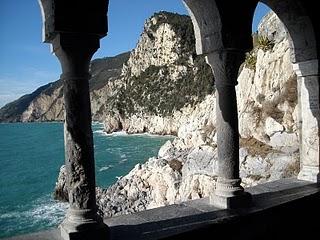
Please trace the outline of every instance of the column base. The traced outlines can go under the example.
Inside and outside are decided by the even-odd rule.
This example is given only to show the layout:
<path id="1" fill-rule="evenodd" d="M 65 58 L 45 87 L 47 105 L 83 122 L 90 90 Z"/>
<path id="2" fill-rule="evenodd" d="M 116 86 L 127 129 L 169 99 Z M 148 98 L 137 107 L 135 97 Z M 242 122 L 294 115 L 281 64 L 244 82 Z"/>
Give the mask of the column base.
<path id="1" fill-rule="evenodd" d="M 210 197 L 210 204 L 211 204 L 219 208 L 226 209 L 235 209 L 239 208 L 248 207 L 251 205 L 252 197 L 251 199 L 251 194 L 247 193 L 248 192 L 244 192 L 240 195 L 229 197 L 216 195 L 214 192 Z"/>
<path id="2" fill-rule="evenodd" d="M 101 240 L 105 240 L 109 239 L 109 230 L 108 226 L 104 224 L 101 218 L 97 214 L 93 214 L 94 218 L 85 218 L 88 212 L 87 210 L 69 210 L 66 219 L 61 223 L 59 227 L 61 234 L 62 240 L 86 240 L 90 239 Z"/>
<path id="3" fill-rule="evenodd" d="M 299 172 L 298 177 L 299 180 L 310 181 L 310 182 L 319 183 L 320 181 L 320 167 L 312 166 L 303 166 L 301 171 Z"/>
<path id="4" fill-rule="evenodd" d="M 241 179 L 230 179 L 218 178 L 216 185 L 216 189 L 210 197 L 210 204 L 211 204 L 219 208 L 228 209 L 233 209 L 245 207 L 251 206 L 250 205 L 252 201 L 251 194 L 248 193 L 244 191 L 240 184 L 241 183 Z"/>

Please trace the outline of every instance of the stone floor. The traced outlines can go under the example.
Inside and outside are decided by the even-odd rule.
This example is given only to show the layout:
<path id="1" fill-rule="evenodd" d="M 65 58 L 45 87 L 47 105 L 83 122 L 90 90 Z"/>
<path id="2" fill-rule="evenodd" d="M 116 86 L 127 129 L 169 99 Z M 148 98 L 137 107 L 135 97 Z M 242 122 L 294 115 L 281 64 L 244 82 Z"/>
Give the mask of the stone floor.
<path id="1" fill-rule="evenodd" d="M 273 236 L 273 234 L 288 236 L 298 236 L 291 229 L 294 228 L 295 222 L 300 221 L 306 225 L 310 223 L 305 221 L 312 219 L 310 213 L 320 216 L 319 208 L 320 198 L 320 185 L 294 179 L 284 179 L 277 181 L 260 185 L 245 189 L 253 195 L 253 203 L 251 207 L 243 209 L 233 210 L 227 210 L 219 209 L 209 205 L 208 198 L 201 199 L 145 211 L 133 214 L 104 219 L 104 221 L 110 228 L 112 240 L 159 239 L 187 239 L 193 235 L 196 237 L 202 235 L 209 239 L 209 234 L 222 234 L 228 238 L 224 239 L 256 239 L 257 235 L 261 239 L 268 239 L 267 235 Z M 35 240 L 39 239 L 46 240 L 60 240 L 59 233 L 55 228 L 54 230 L 10 238 L 12 240 Z M 286 220 L 292 228 L 286 230 L 282 225 Z M 241 238 L 241 233 L 246 237 Z"/>

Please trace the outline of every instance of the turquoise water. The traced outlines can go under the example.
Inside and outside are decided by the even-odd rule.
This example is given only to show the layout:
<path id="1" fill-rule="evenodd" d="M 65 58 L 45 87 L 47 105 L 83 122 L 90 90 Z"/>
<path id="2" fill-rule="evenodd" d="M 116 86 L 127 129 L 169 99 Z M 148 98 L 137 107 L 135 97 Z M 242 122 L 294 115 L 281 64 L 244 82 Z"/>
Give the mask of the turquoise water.
<path id="1" fill-rule="evenodd" d="M 63 123 L 17 123 L 15 124 L 0 124 L 0 162 L 1 166 L 0 175 L 0 238 L 47 229 L 59 225 L 63 217 L 68 204 L 58 202 L 52 199 L 52 194 L 60 167 L 63 163 L 64 159 L 63 140 Z M 107 135 L 103 133 L 101 124 L 93 124 L 95 150 L 97 186 L 106 187 L 115 182 L 117 177 L 125 175 L 133 168 L 135 164 L 143 162 L 148 158 L 156 155 L 161 145 L 172 137 L 167 137 L 144 135 L 135 135 L 115 134 Z"/>

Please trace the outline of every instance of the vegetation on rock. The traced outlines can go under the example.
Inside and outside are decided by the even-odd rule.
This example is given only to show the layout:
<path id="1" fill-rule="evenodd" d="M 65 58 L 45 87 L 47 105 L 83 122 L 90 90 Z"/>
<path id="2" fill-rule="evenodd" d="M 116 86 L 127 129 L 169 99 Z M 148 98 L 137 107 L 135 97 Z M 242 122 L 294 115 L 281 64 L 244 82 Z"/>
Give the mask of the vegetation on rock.
<path id="1" fill-rule="evenodd" d="M 190 17 L 188 16 L 165 12 L 160 12 L 151 17 L 147 23 L 145 29 L 146 34 L 151 40 L 155 40 L 155 35 L 158 28 L 164 24 L 169 24 L 178 38 L 179 48 L 177 49 L 179 56 L 178 60 L 171 64 L 161 65 L 160 66 L 150 65 L 143 71 L 139 75 L 129 74 L 125 77 L 125 84 L 121 85 L 117 94 L 111 97 L 110 101 L 115 109 L 124 117 L 130 117 L 131 115 L 141 113 L 165 116 L 171 115 L 174 111 L 179 110 L 186 105 L 194 105 L 202 101 L 204 97 L 213 92 L 214 88 L 214 82 L 212 72 L 202 56 L 197 56 L 195 50 L 195 40 L 192 23 Z M 182 75 L 177 78 L 172 78 L 172 73 L 180 66 L 185 67 L 186 71 Z M 152 33 L 149 33 L 151 29 Z"/>
<path id="2" fill-rule="evenodd" d="M 250 68 L 248 69 L 254 70 L 256 69 L 257 57 L 257 51 L 260 49 L 266 52 L 272 50 L 274 46 L 274 41 L 269 39 L 268 37 L 263 35 L 259 35 L 258 33 L 254 33 L 252 36 L 253 40 L 253 45 L 254 47 L 250 52 L 246 53 L 245 63 L 245 67 Z"/>

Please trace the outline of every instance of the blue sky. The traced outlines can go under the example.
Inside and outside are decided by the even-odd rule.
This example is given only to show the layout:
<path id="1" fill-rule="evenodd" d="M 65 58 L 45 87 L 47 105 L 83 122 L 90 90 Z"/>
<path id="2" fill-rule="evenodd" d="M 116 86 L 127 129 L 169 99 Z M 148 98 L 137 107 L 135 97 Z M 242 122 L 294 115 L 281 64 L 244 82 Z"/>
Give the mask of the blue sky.
<path id="1" fill-rule="evenodd" d="M 11 101 L 12 101 L 25 94 L 30 93 L 40 86 L 58 79 L 60 74 L 60 66 L 56 57 L 50 54 L 50 49 L 49 44 L 42 44 L 42 22 L 41 15 L 37 0 L 1 0 L 0 3 L 0 76 L 0 107 Z M 96 53 L 93 58 L 112 56 L 134 48 L 143 28 L 144 21 L 148 18 L 155 12 L 163 10 L 185 14 L 187 13 L 181 0 L 110 0 L 109 11 L 109 31 L 108 36 L 101 40 L 101 47 Z M 253 23 L 253 27 L 255 30 L 260 18 L 269 10 L 263 5 L 257 8 L 256 16 Z"/>

